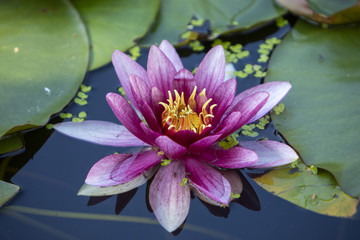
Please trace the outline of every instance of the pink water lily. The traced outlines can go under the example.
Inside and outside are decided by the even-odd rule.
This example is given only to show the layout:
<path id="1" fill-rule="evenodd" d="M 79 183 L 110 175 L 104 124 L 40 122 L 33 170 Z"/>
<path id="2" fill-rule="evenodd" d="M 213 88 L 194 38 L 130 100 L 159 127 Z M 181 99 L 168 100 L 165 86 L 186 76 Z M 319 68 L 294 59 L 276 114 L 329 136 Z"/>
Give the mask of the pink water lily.
<path id="1" fill-rule="evenodd" d="M 297 159 L 297 154 L 288 146 L 282 143 L 268 140 L 240 142 L 237 146 L 225 150 L 218 145 L 218 141 L 237 130 L 242 126 L 257 120 L 271 110 L 290 90 L 291 84 L 287 82 L 273 82 L 262 84 L 247 90 L 235 96 L 236 88 L 236 79 L 225 80 L 225 58 L 222 46 L 216 46 L 210 50 L 200 64 L 195 75 L 184 68 L 175 48 L 165 39 L 159 46 L 151 46 L 146 70 L 121 51 L 114 51 L 112 60 L 117 74 L 129 101 L 117 93 L 108 93 L 106 98 L 111 109 L 123 125 L 100 121 L 86 121 L 79 123 L 66 122 L 55 125 L 55 129 L 69 136 L 99 144 L 114 146 L 143 146 L 142 150 L 135 153 L 110 155 L 102 159 L 92 167 L 85 181 L 88 186 L 101 187 L 102 194 L 106 194 L 106 187 L 112 186 L 116 193 L 125 192 L 137 187 L 153 176 L 149 191 L 150 204 L 160 224 L 169 232 L 176 230 L 186 219 L 190 206 L 190 191 L 192 191 L 201 199 L 215 205 L 227 206 L 234 197 L 242 192 L 242 182 L 234 169 L 272 167 L 287 164 Z"/>

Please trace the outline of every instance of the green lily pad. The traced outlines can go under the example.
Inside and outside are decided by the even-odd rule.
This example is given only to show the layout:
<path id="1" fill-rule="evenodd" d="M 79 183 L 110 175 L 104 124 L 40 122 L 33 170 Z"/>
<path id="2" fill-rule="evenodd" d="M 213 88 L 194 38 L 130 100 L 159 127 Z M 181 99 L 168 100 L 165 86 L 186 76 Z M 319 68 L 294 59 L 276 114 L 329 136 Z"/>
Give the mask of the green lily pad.
<path id="1" fill-rule="evenodd" d="M 8 202 L 20 191 L 20 187 L 14 184 L 8 183 L 1 180 L 0 181 L 0 208 L 6 204 Z"/>
<path id="2" fill-rule="evenodd" d="M 0 139 L 0 155 L 3 154 L 11 152 L 14 152 L 23 148 L 24 148 L 24 144 L 22 136 L 19 134 L 15 134 L 17 135 L 6 136 Z"/>
<path id="3" fill-rule="evenodd" d="M 329 1 L 323 0 L 276 0 L 278 3 L 290 11 L 294 13 L 305 17 L 320 23 L 333 24 L 340 24 L 358 22 L 360 21 L 360 1 L 356 0 L 333 0 Z"/>
<path id="4" fill-rule="evenodd" d="M 322 29 L 304 22 L 300 20 L 275 50 L 270 60 L 266 81 L 291 81 L 293 88 L 283 101 L 285 105 L 285 111 L 279 115 L 272 114 L 274 125 L 287 140 L 300 154 L 306 164 L 329 170 L 335 177 L 343 190 L 352 197 L 360 197 L 360 145 L 359 135 L 360 129 L 359 119 L 360 113 L 360 100 L 359 96 L 360 86 L 359 56 L 360 52 L 360 25 L 344 26 L 339 26 L 328 29 Z"/>
<path id="5" fill-rule="evenodd" d="M 198 27 L 205 23 L 205 20 L 209 20 L 211 25 L 211 30 L 213 34 L 210 38 L 214 38 L 220 34 L 230 33 L 236 31 L 246 30 L 274 19 L 285 13 L 283 9 L 275 5 L 273 1 L 269 0 L 245 0 L 241 1 L 233 0 L 227 0 L 223 1 L 213 0 L 196 1 L 188 0 L 179 1 L 175 0 L 163 0 L 159 15 L 152 29 L 139 44 L 148 46 L 155 43 L 160 43 L 164 38 L 174 44 L 184 43 L 191 39 L 193 40 L 197 38 L 197 32 L 191 32 L 192 29 L 188 27 L 189 22 L 193 26 Z M 180 36 L 187 31 L 190 34 L 184 34 L 181 40 Z M 193 17 L 197 18 L 191 21 Z"/>
<path id="6" fill-rule="evenodd" d="M 86 30 L 77 12 L 68 1 L 58 1 L 36 0 L 32 1 L 20 0 L 0 1 L 0 110 L 1 114 L 0 129 L 0 136 L 10 131 L 15 131 L 45 124 L 51 115 L 61 110 L 74 96 L 84 77 L 87 68 L 89 49 Z"/>
<path id="7" fill-rule="evenodd" d="M 357 211 L 358 199 L 350 197 L 341 190 L 336 181 L 330 173 L 320 168 L 317 173 L 314 173 L 311 168 L 300 162 L 299 165 L 294 168 L 284 167 L 275 169 L 261 176 L 253 178 L 260 186 L 270 192 L 305 209 L 313 211 L 322 214 L 340 217 L 352 217 Z"/>
<path id="8" fill-rule="evenodd" d="M 160 5 L 160 0 L 134 0 L 130 1 L 126 0 L 105 0 L 101 1 L 95 0 L 72 0 L 73 4 L 78 10 L 85 23 L 89 33 L 91 42 L 91 49 L 90 70 L 92 70 L 102 66 L 111 61 L 111 56 L 115 49 L 123 51 L 127 50 L 134 45 L 135 40 L 145 35 L 154 20 Z"/>

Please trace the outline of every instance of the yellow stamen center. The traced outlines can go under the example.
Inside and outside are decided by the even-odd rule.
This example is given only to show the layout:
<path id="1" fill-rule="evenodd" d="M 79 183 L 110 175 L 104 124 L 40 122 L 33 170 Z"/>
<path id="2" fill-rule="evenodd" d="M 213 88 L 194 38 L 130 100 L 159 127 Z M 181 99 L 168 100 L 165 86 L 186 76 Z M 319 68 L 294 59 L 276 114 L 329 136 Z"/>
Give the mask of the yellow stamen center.
<path id="1" fill-rule="evenodd" d="M 192 93 L 187 102 L 185 102 L 184 93 L 179 94 L 177 90 L 174 90 L 175 100 L 173 100 L 172 92 L 168 91 L 169 96 L 168 100 L 168 104 L 161 102 L 159 103 L 165 108 L 162 114 L 162 127 L 169 131 L 173 131 L 177 132 L 181 130 L 190 130 L 198 134 L 199 134 L 206 128 L 211 126 L 211 122 L 214 117 L 213 112 L 213 108 L 217 105 L 215 104 L 208 106 L 212 99 L 207 99 L 205 92 L 205 88 L 198 96 L 198 101 L 203 102 L 201 109 L 197 110 L 197 105 L 195 99 L 196 92 L 197 90 L 197 86 L 195 86 Z"/>

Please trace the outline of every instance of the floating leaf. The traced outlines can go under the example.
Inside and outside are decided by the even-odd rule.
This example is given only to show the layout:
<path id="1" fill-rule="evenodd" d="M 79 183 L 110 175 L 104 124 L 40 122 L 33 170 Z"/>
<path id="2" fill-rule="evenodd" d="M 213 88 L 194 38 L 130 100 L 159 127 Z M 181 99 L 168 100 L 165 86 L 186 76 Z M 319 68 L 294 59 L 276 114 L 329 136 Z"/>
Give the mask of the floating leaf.
<path id="1" fill-rule="evenodd" d="M 3 154 L 11 152 L 14 152 L 23 148 L 24 146 L 24 144 L 22 136 L 18 134 L 15 135 L 7 136 L 2 137 L 0 141 L 0 155 Z"/>
<path id="2" fill-rule="evenodd" d="M 20 187 L 14 184 L 8 183 L 1 180 L 0 181 L 0 208 L 2 207 L 8 202 L 20 191 Z"/>
<path id="3" fill-rule="evenodd" d="M 299 152 L 306 164 L 325 169 L 331 172 L 335 177 L 343 190 L 348 194 L 354 197 L 360 197 L 360 143 L 359 137 L 360 127 L 359 121 L 360 111 L 360 100 L 359 96 L 360 88 L 359 56 L 360 50 L 360 25 L 344 26 L 339 26 L 328 29 L 322 29 L 304 22 L 299 21 L 276 49 L 271 58 L 267 77 L 265 81 L 291 81 L 293 88 L 283 101 L 286 107 L 285 111 L 280 115 L 272 114 L 272 118 L 275 126 L 293 147 Z"/>
<path id="4" fill-rule="evenodd" d="M 58 1 L 36 0 L 32 1 L 20 0 L 0 1 L 0 113 L 0 136 L 10 131 L 15 131 L 45 124 L 51 115 L 61 110 L 74 96 L 84 77 L 88 62 L 88 42 L 86 30 L 77 12 L 68 1 Z"/>
<path id="5" fill-rule="evenodd" d="M 334 24 L 352 23 L 360 21 L 360 1 L 356 0 L 330 0 L 332 1 L 324 0 L 276 0 L 281 5 L 294 13 L 308 18 L 321 23 Z"/>
<path id="6" fill-rule="evenodd" d="M 72 0 L 73 3 L 78 10 L 85 23 L 89 33 L 91 42 L 92 50 L 91 48 L 90 70 L 98 68 L 111 61 L 111 56 L 115 49 L 124 51 L 133 46 L 135 40 L 145 35 L 153 21 L 160 6 L 160 0 L 104 0 L 100 1 L 96 0 Z"/>
<path id="7" fill-rule="evenodd" d="M 301 162 L 294 168 L 284 167 L 275 169 L 259 177 L 253 178 L 259 185 L 268 191 L 303 208 L 319 213 L 332 216 L 345 217 L 352 217 L 357 211 L 357 207 L 359 200 L 348 196 L 340 189 L 332 175 L 328 172 L 321 169 L 315 174 L 312 169 Z"/>
<path id="8" fill-rule="evenodd" d="M 168 39 L 172 44 L 181 43 L 186 43 L 187 41 L 196 39 L 198 34 L 192 29 L 197 26 L 190 25 L 194 16 L 197 19 L 204 19 L 209 21 L 211 30 L 213 34 L 211 37 L 215 37 L 220 34 L 224 34 L 242 30 L 246 30 L 263 23 L 277 18 L 285 12 L 282 8 L 277 7 L 272 0 L 245 0 L 241 1 L 233 0 L 227 0 L 223 1 L 213 0 L 196 1 L 188 0 L 179 1 L 175 0 L 163 0 L 160 11 L 155 23 L 149 34 L 139 43 L 148 46 L 155 43 L 160 43 L 162 39 Z M 182 39 L 179 43 L 180 38 L 183 33 Z M 202 27 L 207 24 L 205 22 Z"/>

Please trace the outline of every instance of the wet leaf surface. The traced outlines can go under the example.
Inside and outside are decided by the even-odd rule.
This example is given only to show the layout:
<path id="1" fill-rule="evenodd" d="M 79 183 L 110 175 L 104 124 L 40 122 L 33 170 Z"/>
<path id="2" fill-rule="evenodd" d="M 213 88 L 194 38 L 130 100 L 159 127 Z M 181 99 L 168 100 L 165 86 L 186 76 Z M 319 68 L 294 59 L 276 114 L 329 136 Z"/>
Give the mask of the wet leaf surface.
<path id="1" fill-rule="evenodd" d="M 0 208 L 2 207 L 8 202 L 20 191 L 20 187 L 14 184 L 8 183 L 1 180 L 0 181 Z"/>
<path id="2" fill-rule="evenodd" d="M 302 163 L 301 163 L 293 168 L 285 167 L 275 169 L 261 176 L 253 178 L 259 185 L 268 191 L 273 193 L 278 196 L 301 207 L 315 212 L 332 216 L 345 217 L 352 217 L 357 211 L 357 207 L 359 200 L 354 198 L 350 197 L 341 190 L 336 181 L 331 174 L 326 171 L 321 169 L 316 173 L 309 167 Z"/>
<path id="3" fill-rule="evenodd" d="M 15 0 L 13 1 L 0 1 L 0 113 L 0 137 L 10 130 L 15 131 L 45 124 L 51 115 L 61 110 L 71 99 L 75 94 L 82 81 L 86 71 L 88 62 L 88 41 L 85 28 L 77 12 L 68 1 L 52 1 L 40 0 L 34 1 Z"/>
<path id="4" fill-rule="evenodd" d="M 235 31 L 246 30 L 258 25 L 274 19 L 285 13 L 283 9 L 277 6 L 273 1 L 265 0 L 249 0 L 239 1 L 233 0 L 219 1 L 215 0 L 195 1 L 188 0 L 179 2 L 175 0 L 163 0 L 159 15 L 149 34 L 139 44 L 148 46 L 156 43 L 160 43 L 162 39 L 166 39 L 175 44 L 198 38 L 198 33 L 214 37 L 223 34 Z"/>
<path id="5" fill-rule="evenodd" d="M 93 0 L 72 0 L 72 2 L 79 12 L 87 28 L 91 42 L 91 49 L 90 70 L 100 67 L 111 61 L 111 55 L 115 49 L 125 51 L 134 45 L 134 41 L 138 38 L 144 36 L 154 20 L 159 8 L 160 0 L 134 0 L 130 1 L 126 0 L 105 0 L 101 1 Z"/>
<path id="6" fill-rule="evenodd" d="M 307 165 L 311 165 L 328 170 L 334 175 L 343 190 L 350 195 L 356 197 L 360 197 L 360 180 L 358 176 L 360 169 L 360 152 L 358 135 L 360 128 L 358 121 L 359 110 L 360 72 L 358 66 L 358 59 L 360 51 L 360 25 L 324 29 L 299 21 L 279 46 L 275 50 L 270 61 L 266 81 L 289 81 L 294 85 L 292 89 L 283 101 L 286 110 L 280 115 L 273 114 L 272 116 L 275 127 L 300 154 Z"/>

